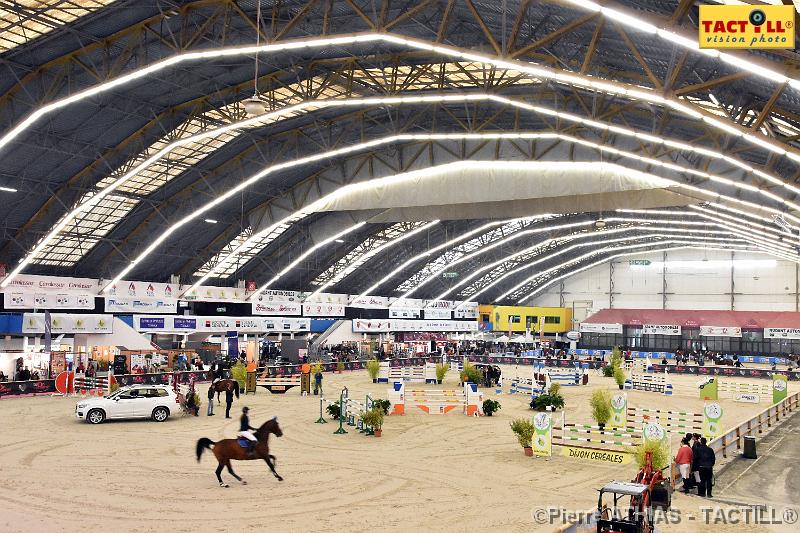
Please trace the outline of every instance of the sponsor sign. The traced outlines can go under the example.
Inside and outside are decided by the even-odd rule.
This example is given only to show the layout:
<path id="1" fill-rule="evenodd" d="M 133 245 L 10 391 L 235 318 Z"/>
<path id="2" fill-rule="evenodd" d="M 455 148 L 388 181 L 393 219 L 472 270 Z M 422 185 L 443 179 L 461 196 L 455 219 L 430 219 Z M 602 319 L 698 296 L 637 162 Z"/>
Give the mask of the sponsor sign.
<path id="1" fill-rule="evenodd" d="M 130 281 L 122 280 L 112 286 L 105 294 L 110 297 L 166 300 L 178 298 L 180 285 L 165 283 L 161 283 L 138 281 Z"/>
<path id="2" fill-rule="evenodd" d="M 166 315 L 156 316 L 134 315 L 133 319 L 134 327 L 137 331 L 152 332 L 203 332 L 226 333 L 230 331 L 253 333 L 276 332 L 294 332 L 310 330 L 310 320 L 301 318 L 227 317 L 186 316 Z"/>
<path id="3" fill-rule="evenodd" d="M 552 428 L 553 426 L 551 414 L 545 412 L 541 412 L 532 417 L 532 422 L 535 432 L 532 441 L 532 447 L 534 455 L 539 456 L 546 456 L 548 457 L 552 455 Z"/>
<path id="4" fill-rule="evenodd" d="M 773 375 L 773 404 L 776 404 L 786 399 L 788 391 L 787 376 L 783 375 Z"/>
<path id="5" fill-rule="evenodd" d="M 681 325 L 665 325 L 647 324 L 642 325 L 642 334 L 649 335 L 664 335 L 677 336 L 681 335 Z"/>
<path id="6" fill-rule="evenodd" d="M 201 285 L 196 288 L 184 293 L 180 298 L 191 301 L 221 301 L 242 302 L 246 301 L 247 293 L 244 288 L 232 287 L 222 287 Z M 187 291 L 192 285 L 183 285 L 179 287 L 181 291 Z"/>
<path id="7" fill-rule="evenodd" d="M 252 303 L 252 313 L 255 315 L 278 316 L 299 316 L 302 312 L 302 305 L 298 302 L 261 302 L 257 301 Z"/>
<path id="8" fill-rule="evenodd" d="M 610 324 L 588 323 L 581 323 L 579 328 L 581 333 L 593 333 L 616 334 L 622 334 L 623 330 L 622 324 Z"/>
<path id="9" fill-rule="evenodd" d="M 322 317 L 343 316 L 345 315 L 345 305 L 337 303 L 322 303 L 314 301 L 310 303 L 303 303 L 302 306 L 303 315 L 306 316 Z"/>
<path id="10" fill-rule="evenodd" d="M 703 336 L 740 337 L 742 336 L 741 327 L 710 326 L 700 326 L 700 335 Z"/>
<path id="11" fill-rule="evenodd" d="M 271 290 L 267 289 L 258 295 L 255 300 L 258 302 L 296 302 L 300 303 L 302 300 L 301 294 L 297 291 L 293 291 Z"/>
<path id="12" fill-rule="evenodd" d="M 800 339 L 800 328 L 764 328 L 764 338 L 773 338 L 796 339 Z"/>
<path id="13" fill-rule="evenodd" d="M 426 319 L 451 319 L 451 311 L 447 309 L 443 309 L 426 308 L 424 311 L 424 315 Z"/>
<path id="14" fill-rule="evenodd" d="M 573 459 L 609 464 L 622 465 L 630 464 L 633 460 L 632 454 L 602 450 L 565 446 L 559 446 L 561 456 Z"/>
<path id="15" fill-rule="evenodd" d="M 615 428 L 624 428 L 627 424 L 627 396 L 621 393 L 613 395 L 611 401 L 612 414 L 611 425 Z"/>
<path id="16" fill-rule="evenodd" d="M 456 305 L 454 309 L 454 318 L 459 319 L 478 319 L 478 302 L 462 302 L 456 301 L 455 303 Z"/>
<path id="17" fill-rule="evenodd" d="M 348 305 L 349 295 L 345 294 L 326 293 L 322 292 L 314 295 L 313 299 L 303 303 L 312 303 L 316 304 L 318 303 L 337 304 L 343 306 Z M 304 296 L 308 296 L 307 292 Z"/>
<path id="18" fill-rule="evenodd" d="M 570 331 L 565 334 L 566 338 L 571 341 L 576 341 L 580 340 L 581 334 L 579 331 L 573 331 Z"/>
<path id="19" fill-rule="evenodd" d="M 177 313 L 177 299 L 146 299 L 119 297 L 108 297 L 103 300 L 105 300 L 105 311 L 115 313 Z"/>
<path id="20" fill-rule="evenodd" d="M 197 319 L 193 318 L 176 317 L 178 316 L 172 318 L 173 322 L 173 326 L 175 330 L 197 330 Z"/>
<path id="21" fill-rule="evenodd" d="M 94 295 L 89 293 L 47 292 L 10 291 L 3 294 L 4 302 L 5 309 L 94 309 Z"/>
<path id="22" fill-rule="evenodd" d="M 421 309 L 415 308 L 389 307 L 389 318 L 408 318 L 419 319 L 421 316 Z"/>
<path id="23" fill-rule="evenodd" d="M 348 305 L 352 307 L 367 309 L 384 309 L 388 307 L 390 298 L 381 296 L 369 296 L 354 296 Z"/>
<path id="24" fill-rule="evenodd" d="M 50 313 L 51 325 L 50 329 L 52 334 L 71 333 L 109 334 L 113 332 L 113 315 Z M 22 333 L 44 334 L 46 329 L 44 313 L 23 313 L 23 320 Z"/>
<path id="25" fill-rule="evenodd" d="M 27 275 L 22 274 L 15 277 L 3 291 L 6 292 L 14 292 L 18 291 L 29 292 L 65 293 L 92 294 L 97 294 L 100 288 L 97 280 L 85 278 L 47 276 Z"/>
<path id="26" fill-rule="evenodd" d="M 139 329 L 164 329 L 165 325 L 165 317 L 141 317 L 139 320 Z"/>
<path id="27" fill-rule="evenodd" d="M 756 403 L 756 404 L 760 402 L 760 395 L 756 394 L 736 394 L 734 398 L 735 402 L 750 403 Z"/>
<path id="28" fill-rule="evenodd" d="M 795 21 L 795 9 L 793 5 L 778 6 L 768 5 L 699 5 L 699 47 L 718 49 L 728 48 L 747 49 L 793 49 L 795 45 L 794 27 Z"/>
<path id="29" fill-rule="evenodd" d="M 353 332 L 397 332 L 401 331 L 418 332 L 457 332 L 478 331 L 478 323 L 474 321 L 416 320 L 392 319 L 353 319 Z"/>
<path id="30" fill-rule="evenodd" d="M 454 306 L 454 302 L 447 300 L 426 300 L 424 306 L 425 310 L 433 309 L 452 310 Z"/>
<path id="31" fill-rule="evenodd" d="M 715 402 L 705 404 L 703 412 L 704 415 L 703 430 L 704 437 L 713 438 L 721 434 L 722 430 L 721 423 L 721 419 L 723 414 L 723 410 L 719 403 Z"/>

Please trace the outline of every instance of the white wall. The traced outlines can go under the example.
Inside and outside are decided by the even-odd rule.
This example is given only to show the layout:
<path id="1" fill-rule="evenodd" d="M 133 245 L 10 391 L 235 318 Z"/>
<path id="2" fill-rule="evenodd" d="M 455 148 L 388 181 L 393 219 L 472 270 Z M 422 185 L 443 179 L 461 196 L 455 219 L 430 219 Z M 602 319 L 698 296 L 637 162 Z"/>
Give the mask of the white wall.
<path id="1" fill-rule="evenodd" d="M 787 261 L 777 260 L 774 266 L 768 268 L 735 262 L 743 260 L 772 260 L 769 256 L 758 254 L 735 253 L 733 273 L 729 264 L 707 269 L 692 266 L 669 264 L 675 261 L 730 261 L 731 252 L 679 250 L 666 253 L 667 268 L 663 269 L 664 253 L 642 254 L 614 260 L 612 270 L 610 262 L 597 266 L 563 280 L 563 292 L 558 281 L 530 300 L 529 305 L 558 306 L 572 306 L 573 302 L 591 301 L 593 310 L 605 308 L 645 308 L 774 311 L 798 311 L 797 264 Z M 660 264 L 647 266 L 633 266 L 628 262 L 632 259 L 646 259 Z M 612 279 L 613 269 L 613 293 L 610 297 Z M 733 298 L 731 298 L 731 281 L 733 281 Z"/>

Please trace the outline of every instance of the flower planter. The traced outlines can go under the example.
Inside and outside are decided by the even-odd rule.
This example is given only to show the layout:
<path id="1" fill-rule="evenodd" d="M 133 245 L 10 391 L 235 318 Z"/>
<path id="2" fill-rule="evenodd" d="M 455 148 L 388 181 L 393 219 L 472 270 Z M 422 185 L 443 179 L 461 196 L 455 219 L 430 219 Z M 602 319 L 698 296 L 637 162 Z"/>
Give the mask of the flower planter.
<path id="1" fill-rule="evenodd" d="M 437 384 L 442 384 L 442 380 L 437 380 Z"/>
<path id="2" fill-rule="evenodd" d="M 376 437 L 381 437 L 382 433 L 382 429 L 375 429 L 373 430 L 375 438 Z"/>
<path id="3" fill-rule="evenodd" d="M 377 378 L 373 378 L 373 383 L 377 383 Z"/>
<path id="4" fill-rule="evenodd" d="M 524 455 L 528 457 L 532 457 L 533 456 L 533 452 L 532 447 L 525 447 L 524 450 Z"/>
<path id="5" fill-rule="evenodd" d="M 619 390 L 623 390 L 624 385 L 620 384 L 619 386 L 618 384 Z"/>

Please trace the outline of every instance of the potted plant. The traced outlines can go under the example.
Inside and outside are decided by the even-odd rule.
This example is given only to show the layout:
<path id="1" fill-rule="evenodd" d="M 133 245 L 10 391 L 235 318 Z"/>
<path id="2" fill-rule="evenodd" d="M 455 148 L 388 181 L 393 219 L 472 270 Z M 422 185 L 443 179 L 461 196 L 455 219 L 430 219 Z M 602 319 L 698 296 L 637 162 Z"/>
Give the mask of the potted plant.
<path id="1" fill-rule="evenodd" d="M 345 369 L 345 365 L 343 361 L 339 361 L 336 366 L 337 372 L 340 373 Z"/>
<path id="2" fill-rule="evenodd" d="M 486 416 L 492 416 L 494 412 L 501 408 L 501 404 L 495 400 L 487 399 L 484 400 L 482 405 L 483 411 Z"/>
<path id="3" fill-rule="evenodd" d="M 625 372 L 619 367 L 615 367 L 613 375 L 614 379 L 618 386 L 621 391 L 623 388 L 626 377 Z"/>
<path id="4" fill-rule="evenodd" d="M 436 366 L 436 372 L 437 384 L 441 384 L 446 375 L 450 368 L 450 364 L 445 364 L 438 363 Z"/>
<path id="5" fill-rule="evenodd" d="M 337 401 L 330 404 L 326 407 L 326 410 L 333 420 L 338 420 L 341 412 L 339 401 Z"/>
<path id="6" fill-rule="evenodd" d="M 464 362 L 464 367 L 461 373 L 461 377 L 462 383 L 470 382 L 480 384 L 483 382 L 483 375 L 482 370 L 468 362 Z"/>
<path id="7" fill-rule="evenodd" d="M 603 430 L 605 425 L 611 418 L 612 414 L 610 393 L 603 389 L 597 389 L 593 391 L 590 401 L 590 405 L 592 410 L 592 417 L 597 423 L 600 429 Z"/>
<path id="8" fill-rule="evenodd" d="M 238 382 L 240 390 L 245 390 L 246 379 L 247 373 L 246 366 L 243 362 L 239 361 L 230 368 L 231 376 L 234 380 Z"/>
<path id="9" fill-rule="evenodd" d="M 372 427 L 375 437 L 381 437 L 382 433 L 382 424 L 384 420 L 384 412 L 381 408 L 372 407 L 374 408 L 361 414 L 361 418 L 364 425 Z"/>
<path id="10" fill-rule="evenodd" d="M 634 456 L 638 465 L 640 468 L 645 466 L 647 453 L 651 454 L 652 465 L 654 469 L 662 469 L 668 467 L 670 462 L 669 452 L 664 441 L 659 441 L 651 440 L 634 447 Z"/>
<path id="11" fill-rule="evenodd" d="M 515 419 L 510 424 L 512 431 L 516 434 L 518 441 L 523 448 L 525 456 L 533 456 L 532 441 L 535 430 L 533 423 L 524 419 Z"/>
<path id="12" fill-rule="evenodd" d="M 387 415 L 391 406 L 391 402 L 386 399 L 373 399 L 373 408 L 380 408 L 386 416 Z"/>
<path id="13" fill-rule="evenodd" d="M 375 359 L 371 359 L 366 363 L 366 367 L 370 376 L 372 379 L 373 383 L 376 383 L 379 372 L 380 367 L 380 363 Z"/>
<path id="14" fill-rule="evenodd" d="M 552 382 L 546 394 L 542 394 L 534 398 L 531 402 L 530 407 L 539 411 L 545 411 L 543 410 L 554 411 L 563 408 L 565 404 L 565 400 L 560 394 L 560 384 Z"/>

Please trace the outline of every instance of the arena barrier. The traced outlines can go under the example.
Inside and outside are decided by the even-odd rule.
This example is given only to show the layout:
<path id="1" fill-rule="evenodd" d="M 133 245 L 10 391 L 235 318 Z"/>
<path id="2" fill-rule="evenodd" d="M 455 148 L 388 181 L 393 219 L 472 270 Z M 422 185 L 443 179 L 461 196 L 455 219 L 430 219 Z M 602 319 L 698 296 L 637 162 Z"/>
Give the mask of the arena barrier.
<path id="1" fill-rule="evenodd" d="M 633 453 L 633 447 L 642 443 L 642 434 L 641 429 L 631 428 L 622 428 L 618 429 L 608 427 L 600 428 L 599 426 L 565 423 L 560 427 L 553 427 L 552 444 L 556 445 L 626 453 Z"/>
<path id="2" fill-rule="evenodd" d="M 759 383 L 749 383 L 728 381 L 716 378 L 708 378 L 699 385 L 700 393 L 700 399 L 707 400 L 718 400 L 721 395 L 732 400 L 749 403 L 759 403 L 763 401 L 773 402 L 773 384 Z M 716 383 L 716 387 L 712 386 Z"/>
<path id="3" fill-rule="evenodd" d="M 482 414 L 483 393 L 479 390 L 477 384 L 469 382 L 465 383 L 463 390 L 456 389 L 450 390 L 415 389 L 407 390 L 403 382 L 394 382 L 392 388 L 387 391 L 391 406 L 389 414 L 404 415 L 406 404 L 415 407 L 429 414 L 445 414 L 458 408 L 462 409 L 463 414 L 470 416 L 477 416 Z"/>
<path id="4" fill-rule="evenodd" d="M 655 392 L 667 395 L 673 395 L 673 387 L 669 380 L 667 373 L 659 374 L 638 374 L 632 372 L 629 378 L 624 382 L 624 389 L 629 390 L 640 390 L 650 392 Z"/>
<path id="5" fill-rule="evenodd" d="M 646 408 L 630 407 L 627 408 L 627 416 L 628 424 L 634 424 L 634 429 L 643 426 L 645 422 L 655 420 L 669 432 L 685 433 L 690 432 L 703 433 L 704 413 L 695 413 Z"/>
<path id="6" fill-rule="evenodd" d="M 341 390 L 338 402 L 340 410 L 339 419 L 339 427 L 333 434 L 344 434 L 348 433 L 343 427 L 345 424 L 357 427 L 358 432 L 368 435 L 374 435 L 374 431 L 372 427 L 364 424 L 358 415 L 372 409 L 373 405 L 373 400 L 371 396 L 367 394 L 363 403 L 354 400 L 349 397 L 349 391 L 346 387 Z M 322 397 L 320 399 L 320 415 L 315 423 L 328 423 L 324 416 L 324 409 L 326 405 L 331 405 L 335 403 Z"/>
<path id="7" fill-rule="evenodd" d="M 109 377 L 86 377 L 85 374 L 74 373 L 72 380 L 72 392 L 75 394 L 95 396 L 102 396 L 110 393 L 111 384 L 115 382 L 113 376 Z"/>
<path id="8" fill-rule="evenodd" d="M 436 363 L 427 362 L 419 366 L 390 366 L 390 361 L 384 361 L 380 363 L 378 378 L 378 382 L 381 383 L 398 382 L 396 381 L 427 383 L 436 383 Z"/>
<path id="9" fill-rule="evenodd" d="M 533 375 L 533 379 L 538 382 L 544 383 L 545 388 L 549 388 L 551 382 L 558 383 L 563 386 L 575 386 L 588 384 L 588 364 L 579 362 L 574 362 L 574 369 L 547 368 L 543 363 L 534 364 Z"/>

